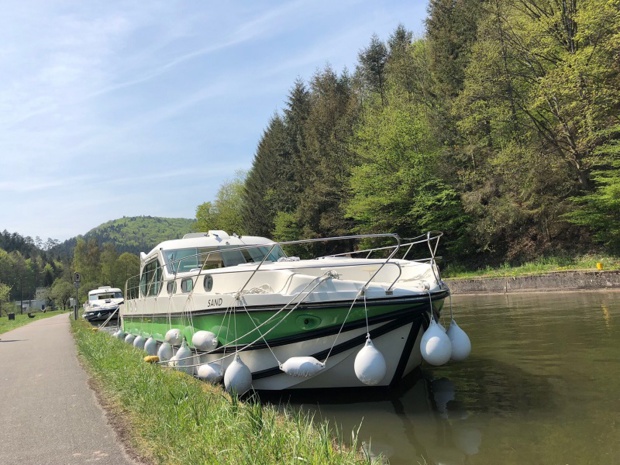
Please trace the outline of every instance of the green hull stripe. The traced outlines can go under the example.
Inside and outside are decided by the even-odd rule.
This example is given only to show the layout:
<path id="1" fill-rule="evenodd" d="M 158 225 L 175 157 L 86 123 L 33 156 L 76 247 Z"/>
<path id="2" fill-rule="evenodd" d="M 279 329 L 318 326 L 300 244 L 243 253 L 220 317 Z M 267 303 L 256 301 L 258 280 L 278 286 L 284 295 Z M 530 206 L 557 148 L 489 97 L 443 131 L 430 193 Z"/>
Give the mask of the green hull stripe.
<path id="1" fill-rule="evenodd" d="M 191 347 L 191 338 L 196 331 L 205 330 L 216 334 L 220 346 L 229 344 L 239 338 L 234 345 L 245 345 L 257 342 L 257 346 L 264 345 L 264 338 L 271 345 L 278 345 L 296 340 L 306 340 L 338 332 L 345 322 L 346 316 L 346 328 L 351 329 L 366 325 L 366 308 L 369 324 L 405 316 L 411 317 L 415 314 L 429 312 L 429 302 L 427 298 L 413 302 L 400 299 L 392 299 L 392 303 L 384 302 L 355 305 L 349 312 L 350 303 L 337 307 L 325 305 L 321 308 L 299 307 L 292 311 L 285 310 L 276 315 L 277 310 L 260 308 L 230 310 L 226 313 L 216 312 L 153 316 L 123 315 L 123 328 L 125 332 L 154 338 L 162 342 L 166 332 L 172 328 L 179 328 Z M 434 296 L 433 307 L 436 312 L 440 311 L 445 296 Z"/>

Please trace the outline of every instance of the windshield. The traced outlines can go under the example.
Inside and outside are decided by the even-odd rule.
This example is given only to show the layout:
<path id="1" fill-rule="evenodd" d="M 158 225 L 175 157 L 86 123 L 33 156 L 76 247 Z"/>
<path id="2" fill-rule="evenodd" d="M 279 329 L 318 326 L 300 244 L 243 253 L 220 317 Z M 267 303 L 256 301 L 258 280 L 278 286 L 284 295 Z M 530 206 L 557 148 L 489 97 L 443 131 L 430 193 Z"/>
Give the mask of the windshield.
<path id="1" fill-rule="evenodd" d="M 107 292 L 109 293 L 104 293 L 100 294 L 92 295 L 89 296 L 89 300 L 93 301 L 117 298 L 121 298 L 123 297 L 121 292 Z"/>
<path id="2" fill-rule="evenodd" d="M 209 269 L 227 267 L 247 263 L 270 261 L 274 262 L 286 255 L 278 245 L 273 246 L 268 245 L 264 246 L 256 246 L 245 248 L 240 248 L 236 246 L 224 246 L 205 248 L 191 248 L 167 250 L 164 254 L 167 269 L 169 273 L 186 272 L 197 268 Z"/>

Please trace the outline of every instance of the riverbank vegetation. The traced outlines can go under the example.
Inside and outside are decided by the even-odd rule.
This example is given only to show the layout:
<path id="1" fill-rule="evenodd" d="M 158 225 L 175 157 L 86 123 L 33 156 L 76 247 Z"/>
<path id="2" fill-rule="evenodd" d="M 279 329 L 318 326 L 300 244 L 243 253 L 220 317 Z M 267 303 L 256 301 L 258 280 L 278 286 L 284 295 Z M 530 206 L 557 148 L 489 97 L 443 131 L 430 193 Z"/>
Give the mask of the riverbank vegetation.
<path id="1" fill-rule="evenodd" d="M 350 447 L 344 445 L 344 439 L 326 423 L 314 423 L 311 418 L 303 414 L 266 405 L 252 399 L 242 402 L 226 393 L 219 387 L 204 383 L 183 373 L 143 362 L 144 353 L 104 332 L 92 331 L 92 327 L 83 320 L 72 321 L 72 327 L 81 359 L 95 381 L 97 391 L 112 419 L 134 453 L 152 464 L 267 464 L 283 463 L 326 464 L 366 464 L 372 461 L 361 453 L 354 438 Z M 350 441 L 352 432 L 342 432 Z"/>
<path id="2" fill-rule="evenodd" d="M 493 268 L 489 266 L 475 270 L 469 270 L 463 267 L 448 264 L 442 271 L 442 276 L 446 278 L 454 278 L 487 277 L 491 278 L 500 277 L 516 277 L 548 273 L 570 271 L 616 271 L 620 270 L 620 258 L 615 257 L 587 255 L 589 256 L 569 257 L 552 257 L 544 258 L 517 266 L 512 266 L 507 263 L 501 266 Z"/>

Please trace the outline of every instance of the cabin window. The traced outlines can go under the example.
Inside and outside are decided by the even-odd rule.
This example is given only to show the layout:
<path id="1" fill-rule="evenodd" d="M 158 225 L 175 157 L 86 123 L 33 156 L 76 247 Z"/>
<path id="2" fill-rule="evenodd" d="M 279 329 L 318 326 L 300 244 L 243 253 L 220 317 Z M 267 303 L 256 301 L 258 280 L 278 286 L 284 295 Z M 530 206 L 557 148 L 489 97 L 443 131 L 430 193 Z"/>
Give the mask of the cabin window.
<path id="1" fill-rule="evenodd" d="M 194 248 L 190 248 L 186 249 L 179 249 L 166 251 L 164 255 L 165 256 L 167 269 L 169 273 L 174 274 L 178 272 L 186 272 L 200 267 L 198 259 L 197 250 Z"/>
<path id="2" fill-rule="evenodd" d="M 162 288 L 162 271 L 157 260 L 152 261 L 147 263 L 143 269 L 140 281 L 140 291 L 142 296 L 157 296 Z"/>
<path id="3" fill-rule="evenodd" d="M 258 246 L 245 248 L 241 248 L 237 246 L 217 246 L 219 247 L 178 249 L 166 251 L 164 255 L 168 272 L 172 274 L 188 272 L 192 270 L 199 269 L 207 270 L 212 269 L 233 266 L 246 263 L 251 263 L 255 262 L 259 263 L 264 260 L 276 262 L 280 258 L 286 256 L 280 247 L 276 246 L 271 251 L 271 246 Z"/>
<path id="4" fill-rule="evenodd" d="M 220 268 L 225 267 L 221 252 L 216 248 L 200 248 L 198 256 L 203 269 L 207 270 L 210 269 Z"/>
<path id="5" fill-rule="evenodd" d="M 122 298 L 123 297 L 121 292 L 108 292 L 106 293 L 90 295 L 89 296 L 89 300 L 91 301 L 102 300 L 118 298 Z"/>
<path id="6" fill-rule="evenodd" d="M 167 290 L 168 294 L 172 294 L 176 293 L 177 285 L 176 281 L 169 281 L 167 284 Z"/>
<path id="7" fill-rule="evenodd" d="M 210 275 L 208 274 L 204 276 L 203 283 L 204 290 L 207 292 L 211 292 L 213 287 L 213 277 Z"/>
<path id="8" fill-rule="evenodd" d="M 193 279 L 191 278 L 186 278 L 181 281 L 181 286 L 182 292 L 187 293 L 191 292 L 193 288 Z"/>

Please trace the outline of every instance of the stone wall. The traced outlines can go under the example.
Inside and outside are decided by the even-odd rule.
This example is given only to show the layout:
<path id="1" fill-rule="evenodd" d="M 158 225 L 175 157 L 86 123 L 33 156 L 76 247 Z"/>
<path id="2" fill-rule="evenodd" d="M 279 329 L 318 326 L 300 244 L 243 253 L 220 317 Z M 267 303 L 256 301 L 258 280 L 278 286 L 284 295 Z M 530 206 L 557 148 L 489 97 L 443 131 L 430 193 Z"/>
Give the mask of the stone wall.
<path id="1" fill-rule="evenodd" d="M 571 290 L 620 290 L 620 271 L 567 271 L 517 277 L 493 278 L 474 278 L 460 279 L 452 278 L 444 279 L 454 294 L 500 293 L 535 292 Z"/>

